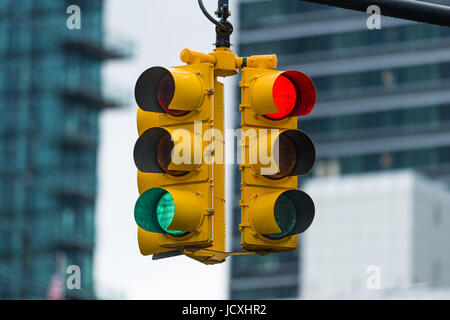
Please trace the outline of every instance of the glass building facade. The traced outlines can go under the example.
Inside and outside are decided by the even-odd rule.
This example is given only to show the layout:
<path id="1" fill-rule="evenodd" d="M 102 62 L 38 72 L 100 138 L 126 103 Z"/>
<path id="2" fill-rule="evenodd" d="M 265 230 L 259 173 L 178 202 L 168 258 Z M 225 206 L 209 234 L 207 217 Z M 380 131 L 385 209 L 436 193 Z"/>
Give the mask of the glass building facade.
<path id="1" fill-rule="evenodd" d="M 102 93 L 101 66 L 104 59 L 125 57 L 128 53 L 118 46 L 107 46 L 104 38 L 102 22 L 103 1 L 21 0 L 0 0 L 0 275 L 0 299 L 45 299 L 53 276 L 59 272 L 65 288 L 67 266 L 78 265 L 81 271 L 81 290 L 65 290 L 65 298 L 95 299 L 93 279 L 93 254 L 95 239 L 96 162 L 99 137 L 99 114 L 102 109 L 118 106 L 121 100 L 114 98 L 106 98 Z M 81 10 L 81 29 L 69 30 L 65 21 L 72 15 L 66 12 L 69 5 L 78 5 Z"/>
<path id="2" fill-rule="evenodd" d="M 318 99 L 316 107 L 310 115 L 299 119 L 299 128 L 309 134 L 316 145 L 317 159 L 315 168 L 306 178 L 300 178 L 300 184 L 315 175 L 360 173 L 402 168 L 412 168 L 434 178 L 450 181 L 450 29 L 385 17 L 381 17 L 381 29 L 368 30 L 366 23 L 369 15 L 357 12 L 289 0 L 241 0 L 239 6 L 239 21 L 240 27 L 238 52 L 240 56 L 277 53 L 279 70 L 294 69 L 303 71 L 312 78 L 317 87 Z M 244 256 L 232 258 L 229 297 L 233 299 L 297 298 L 302 296 L 299 280 L 301 269 L 301 243 L 299 251 L 263 256 Z M 240 248 L 240 235 L 237 229 L 240 219 L 240 208 L 236 205 L 233 209 L 234 233 L 233 245 L 234 249 Z M 239 185 L 240 174 L 235 175 L 233 197 L 240 199 Z M 450 5 L 450 1 L 432 1 L 438 3 Z M 234 121 L 239 127 L 239 118 Z"/>

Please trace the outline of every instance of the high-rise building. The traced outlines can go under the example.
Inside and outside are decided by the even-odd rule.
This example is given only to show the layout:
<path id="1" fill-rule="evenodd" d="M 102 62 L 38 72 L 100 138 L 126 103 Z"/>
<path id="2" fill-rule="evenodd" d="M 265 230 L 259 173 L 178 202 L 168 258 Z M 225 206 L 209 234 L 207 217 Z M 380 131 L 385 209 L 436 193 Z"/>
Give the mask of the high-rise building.
<path id="1" fill-rule="evenodd" d="M 295 0 L 240 0 L 239 12 L 238 52 L 240 56 L 277 53 L 279 70 L 293 69 L 300 70 L 311 76 L 316 85 L 318 97 L 317 105 L 310 115 L 299 119 L 299 128 L 309 134 L 316 145 L 317 159 L 315 168 L 308 177 L 300 178 L 300 184 L 313 175 L 344 174 L 403 168 L 413 168 L 433 177 L 450 180 L 450 98 L 448 80 L 450 76 L 450 29 L 386 17 L 381 17 L 381 29 L 367 29 L 368 14 L 307 3 Z M 297 298 L 302 284 L 296 280 L 301 260 L 302 235 L 298 251 L 284 254 L 275 254 L 262 257 L 233 257 L 231 265 L 230 298 Z M 239 197 L 239 178 L 238 173 L 235 178 L 233 218 L 235 231 L 240 220 L 240 209 L 237 204 Z M 239 247 L 239 234 L 236 230 L 233 241 L 233 248 Z M 436 3 L 450 4 L 448 1 L 432 1 Z"/>
<path id="2" fill-rule="evenodd" d="M 426 296 L 439 287 L 442 295 L 446 291 L 446 299 L 450 298 L 450 274 L 445 271 L 450 269 L 450 234 L 446 231 L 450 230 L 450 192 L 444 183 L 428 179 L 410 170 L 401 170 L 376 173 L 314 178 L 306 184 L 305 189 L 316 201 L 316 208 L 321 214 L 316 216 L 315 225 L 305 236 L 302 249 L 303 259 L 302 273 L 300 275 L 302 286 L 302 299 L 344 299 L 407 298 L 417 291 Z"/>
<path id="3" fill-rule="evenodd" d="M 107 97 L 102 93 L 101 66 L 105 59 L 127 57 L 130 53 L 128 47 L 118 42 L 110 42 L 105 39 L 102 24 L 103 1 L 74 0 L 68 1 L 42 0 L 0 0 L 0 222 L 0 299 L 45 299 L 48 293 L 57 298 L 64 294 L 66 298 L 95 298 L 92 267 L 95 236 L 96 161 L 99 138 L 98 118 L 102 109 L 116 107 L 122 103 L 120 97 Z M 66 274 L 67 266 L 77 266 L 81 272 L 81 288 L 72 290 L 66 289 L 66 278 L 75 272 L 76 267 L 70 268 Z"/>

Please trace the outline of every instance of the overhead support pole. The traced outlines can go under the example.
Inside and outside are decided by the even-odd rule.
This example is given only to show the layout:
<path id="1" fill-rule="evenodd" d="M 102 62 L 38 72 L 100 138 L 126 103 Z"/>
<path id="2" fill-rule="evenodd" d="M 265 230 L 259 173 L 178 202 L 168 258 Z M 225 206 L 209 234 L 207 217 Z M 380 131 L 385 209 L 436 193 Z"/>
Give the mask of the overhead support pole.
<path id="1" fill-rule="evenodd" d="M 377 5 L 380 9 L 381 15 L 430 24 L 450 27 L 450 7 L 448 6 L 412 0 L 338 0 L 299 0 L 302 1 L 325 5 L 363 12 L 367 12 L 368 6 Z"/>

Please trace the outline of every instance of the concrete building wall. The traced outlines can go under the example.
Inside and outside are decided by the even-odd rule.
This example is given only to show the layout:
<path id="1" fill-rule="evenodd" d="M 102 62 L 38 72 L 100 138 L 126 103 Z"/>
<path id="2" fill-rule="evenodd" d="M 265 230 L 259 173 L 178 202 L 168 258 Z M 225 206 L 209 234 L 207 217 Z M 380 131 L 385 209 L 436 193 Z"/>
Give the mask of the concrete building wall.
<path id="1" fill-rule="evenodd" d="M 450 286 L 450 197 L 446 186 L 436 183 L 416 183 L 414 190 L 414 196 L 416 200 L 416 204 L 414 210 L 414 223 L 412 232 L 413 242 L 413 281 L 428 286 L 437 287 Z"/>
<path id="2" fill-rule="evenodd" d="M 450 199 L 450 194 L 441 184 L 429 181 L 410 171 L 401 171 L 392 173 L 327 177 L 313 179 L 307 185 L 305 189 L 314 199 L 316 206 L 316 215 L 314 223 L 304 235 L 300 244 L 304 254 L 300 280 L 303 284 L 301 297 L 306 299 L 325 298 L 375 298 L 392 291 L 419 286 L 448 286 L 448 277 L 444 270 L 450 270 L 448 262 L 450 244 L 446 230 L 450 230 L 448 223 L 450 219 L 450 212 L 445 205 Z"/>

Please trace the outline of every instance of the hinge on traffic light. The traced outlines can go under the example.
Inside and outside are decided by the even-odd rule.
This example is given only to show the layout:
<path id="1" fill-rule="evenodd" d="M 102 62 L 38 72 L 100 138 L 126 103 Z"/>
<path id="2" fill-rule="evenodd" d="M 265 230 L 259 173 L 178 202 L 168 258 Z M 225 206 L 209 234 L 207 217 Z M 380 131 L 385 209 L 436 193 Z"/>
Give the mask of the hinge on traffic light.
<path id="1" fill-rule="evenodd" d="M 240 104 L 239 107 L 239 111 L 241 112 L 246 108 L 250 108 L 250 105 L 248 104 Z"/>

